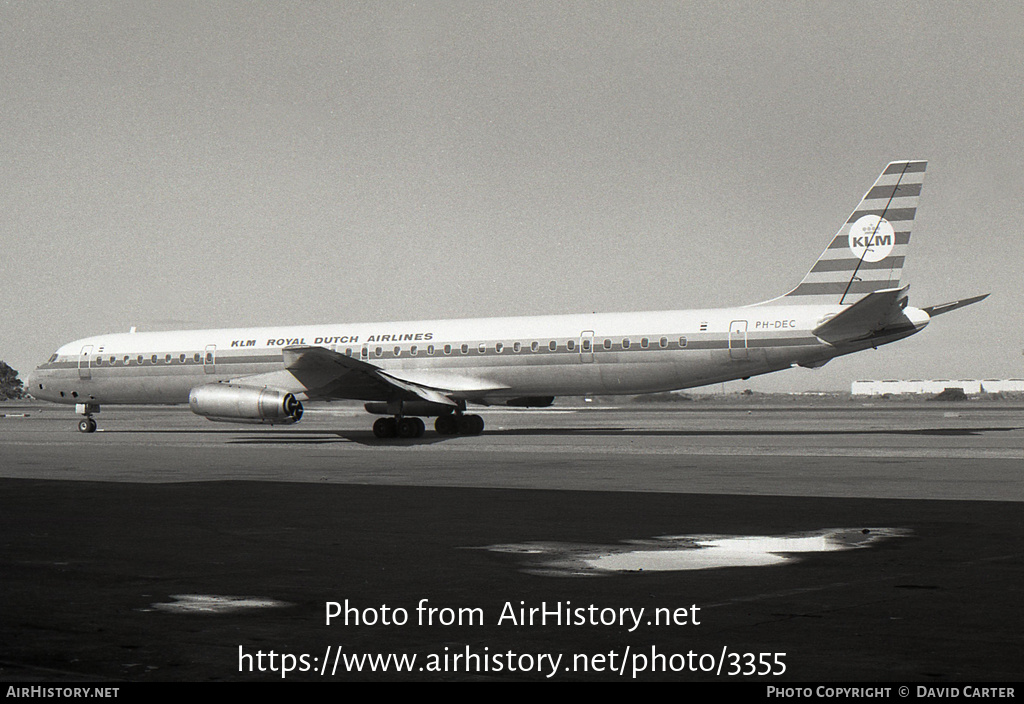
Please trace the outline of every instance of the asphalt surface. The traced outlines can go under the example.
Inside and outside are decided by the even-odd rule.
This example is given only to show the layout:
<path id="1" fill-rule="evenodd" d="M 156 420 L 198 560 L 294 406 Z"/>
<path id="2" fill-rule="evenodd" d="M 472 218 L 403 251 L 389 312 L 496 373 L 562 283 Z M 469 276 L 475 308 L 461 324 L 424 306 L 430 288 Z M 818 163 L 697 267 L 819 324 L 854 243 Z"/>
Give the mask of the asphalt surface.
<path id="1" fill-rule="evenodd" d="M 344 406 L 313 407 L 298 427 L 274 428 L 216 425 L 180 409 L 103 408 L 95 435 L 78 434 L 73 413 L 58 407 L 0 405 L 0 662 L 0 678 L 10 681 L 99 682 L 433 680 L 869 682 L 1002 682 L 1020 680 L 1024 653 L 1019 624 L 1024 623 L 1024 410 L 1008 403 L 938 405 L 802 406 L 698 405 L 484 413 L 489 427 L 482 436 L 378 442 L 368 430 L 372 417 Z"/>

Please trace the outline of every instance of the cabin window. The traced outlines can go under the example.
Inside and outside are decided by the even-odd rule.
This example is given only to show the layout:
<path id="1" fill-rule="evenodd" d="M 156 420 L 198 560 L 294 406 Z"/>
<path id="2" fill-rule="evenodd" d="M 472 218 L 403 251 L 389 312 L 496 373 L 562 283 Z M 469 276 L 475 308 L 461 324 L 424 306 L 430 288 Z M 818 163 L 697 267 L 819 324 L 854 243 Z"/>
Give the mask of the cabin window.
<path id="1" fill-rule="evenodd" d="M 393 350 L 395 358 L 400 356 L 401 350 L 400 346 L 395 346 Z"/>
<path id="2" fill-rule="evenodd" d="M 103 361 L 101 357 L 96 357 L 95 360 L 97 366 L 102 366 Z"/>
<path id="3" fill-rule="evenodd" d="M 566 344 L 567 350 L 572 351 L 575 349 L 575 341 L 573 340 L 568 340 Z"/>
<path id="4" fill-rule="evenodd" d="M 116 356 L 114 355 L 110 355 L 109 359 L 109 363 L 112 365 L 116 365 Z"/>
<path id="5" fill-rule="evenodd" d="M 629 349 L 631 344 L 631 342 L 629 338 L 624 338 L 622 342 L 622 348 L 625 349 Z"/>
<path id="6" fill-rule="evenodd" d="M 381 357 L 383 353 L 383 348 L 379 346 L 375 348 L 374 353 L 377 358 Z"/>
<path id="7" fill-rule="evenodd" d="M 495 344 L 495 351 L 499 354 L 503 352 L 503 343 L 499 342 Z"/>
<path id="8" fill-rule="evenodd" d="M 478 350 L 479 354 L 484 354 L 486 351 L 486 344 L 484 343 L 480 343 L 478 347 Z"/>
<path id="9" fill-rule="evenodd" d="M 193 358 L 194 362 L 198 363 L 200 362 L 202 358 L 200 354 L 201 353 L 196 352 L 195 354 L 194 352 Z"/>
<path id="10" fill-rule="evenodd" d="M 345 351 L 345 355 L 349 357 L 353 356 L 352 355 L 352 348 L 346 348 Z"/>
<path id="11" fill-rule="evenodd" d="M 641 339 L 640 345 L 642 349 L 647 349 L 649 346 L 649 339 L 645 337 Z"/>
<path id="12" fill-rule="evenodd" d="M 207 352 L 205 356 L 205 362 L 206 364 L 210 364 L 214 363 L 214 356 L 213 352 Z"/>
<path id="13" fill-rule="evenodd" d="M 415 346 L 411 346 L 410 350 L 410 354 L 413 356 L 417 356 L 418 354 L 418 346 L 413 345 Z"/>
<path id="14" fill-rule="evenodd" d="M 129 365 L 130 361 L 130 356 L 128 355 L 124 355 L 123 360 L 124 365 Z"/>
<path id="15" fill-rule="evenodd" d="M 667 348 L 668 344 L 668 338 L 666 337 L 661 337 L 659 341 L 659 346 L 662 348 Z"/>
<path id="16" fill-rule="evenodd" d="M 361 348 L 360 353 L 361 358 L 365 359 L 369 357 L 369 352 L 368 347 L 365 346 Z"/>
<path id="17" fill-rule="evenodd" d="M 513 345 L 513 349 L 514 353 L 518 353 L 520 352 L 522 348 L 522 344 L 519 342 L 515 342 Z"/>
<path id="18" fill-rule="evenodd" d="M 469 345 L 465 343 L 463 343 L 460 348 L 461 353 L 464 354 L 468 354 L 469 350 Z"/>
<path id="19" fill-rule="evenodd" d="M 165 355 L 165 363 L 169 364 L 170 362 L 171 364 L 172 356 L 172 355 L 168 353 L 168 354 Z"/>
<path id="20" fill-rule="evenodd" d="M 685 348 L 687 345 L 687 339 L 685 336 L 681 336 L 680 338 L 679 336 L 679 344 L 680 348 Z"/>
<path id="21" fill-rule="evenodd" d="M 534 340 L 531 344 L 531 351 L 536 352 L 539 350 L 539 342 Z"/>
<path id="22" fill-rule="evenodd" d="M 612 342 L 611 340 L 607 338 L 603 340 L 603 346 L 606 350 L 610 350 L 612 347 Z"/>
<path id="23" fill-rule="evenodd" d="M 435 352 L 435 349 L 433 345 L 429 345 L 426 350 L 428 355 L 432 356 Z"/>
<path id="24" fill-rule="evenodd" d="M 452 345 L 450 344 L 445 344 L 443 350 L 444 350 L 444 354 L 449 355 L 451 354 L 452 350 Z"/>
<path id="25" fill-rule="evenodd" d="M 553 340 L 551 341 L 550 341 L 548 346 L 550 351 L 556 351 L 557 349 L 557 342 Z"/>
<path id="26" fill-rule="evenodd" d="M 143 355 L 138 355 L 137 358 L 137 364 L 142 365 L 144 361 L 144 359 Z"/>
<path id="27" fill-rule="evenodd" d="M 588 352 L 591 351 L 592 341 L 588 338 L 582 339 L 581 347 L 584 352 Z"/>
<path id="28" fill-rule="evenodd" d="M 150 360 L 152 364 L 156 364 L 158 361 L 158 357 L 155 353 L 151 356 L 151 360 Z"/>
<path id="29" fill-rule="evenodd" d="M 183 353 L 179 355 L 179 362 L 181 363 L 185 363 L 186 359 L 186 355 Z"/>

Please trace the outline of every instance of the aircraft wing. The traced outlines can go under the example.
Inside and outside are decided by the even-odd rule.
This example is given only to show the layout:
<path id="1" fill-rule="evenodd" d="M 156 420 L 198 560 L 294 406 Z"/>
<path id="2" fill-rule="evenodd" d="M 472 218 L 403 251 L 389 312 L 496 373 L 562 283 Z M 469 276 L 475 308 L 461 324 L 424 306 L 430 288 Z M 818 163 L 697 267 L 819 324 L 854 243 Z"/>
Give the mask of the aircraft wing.
<path id="1" fill-rule="evenodd" d="M 367 400 L 422 400 L 457 407 L 457 403 L 444 390 L 402 380 L 374 365 L 321 347 L 296 347 L 283 348 L 284 369 L 305 387 L 307 397 L 340 398 Z"/>
<path id="2" fill-rule="evenodd" d="M 973 304 L 986 298 L 991 294 L 982 295 L 943 304 L 927 307 L 922 309 L 931 317 Z"/>
<path id="3" fill-rule="evenodd" d="M 870 293 L 852 305 L 814 329 L 813 333 L 819 338 L 833 344 L 868 338 L 874 333 L 898 323 L 904 318 L 902 309 L 906 306 L 908 286 L 901 288 L 886 289 Z"/>
<path id="4" fill-rule="evenodd" d="M 230 379 L 227 383 L 249 386 L 271 387 L 292 393 L 301 400 L 332 398 L 372 401 L 404 401 L 421 400 L 456 407 L 458 403 L 450 396 L 454 391 L 398 378 L 375 365 L 320 347 L 297 347 L 282 348 L 284 368 L 276 371 Z"/>

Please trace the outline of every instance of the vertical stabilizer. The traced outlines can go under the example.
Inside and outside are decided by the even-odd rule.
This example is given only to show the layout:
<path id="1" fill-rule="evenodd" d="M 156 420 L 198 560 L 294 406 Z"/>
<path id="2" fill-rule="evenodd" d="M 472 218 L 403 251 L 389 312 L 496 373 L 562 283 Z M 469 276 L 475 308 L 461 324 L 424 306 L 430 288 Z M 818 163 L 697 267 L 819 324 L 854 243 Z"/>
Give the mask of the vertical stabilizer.
<path id="1" fill-rule="evenodd" d="M 900 287 L 900 280 L 927 165 L 927 161 L 895 161 L 888 165 L 800 284 L 782 297 L 772 300 L 771 304 L 821 304 L 826 305 L 853 304 L 868 293 Z"/>

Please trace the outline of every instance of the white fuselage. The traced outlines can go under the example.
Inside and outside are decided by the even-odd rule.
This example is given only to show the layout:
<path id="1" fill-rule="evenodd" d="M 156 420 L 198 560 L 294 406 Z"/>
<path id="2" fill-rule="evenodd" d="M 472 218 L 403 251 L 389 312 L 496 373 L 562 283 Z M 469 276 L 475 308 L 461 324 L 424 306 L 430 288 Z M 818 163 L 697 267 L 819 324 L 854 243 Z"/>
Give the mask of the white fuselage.
<path id="1" fill-rule="evenodd" d="M 819 366 L 836 356 L 887 343 L 913 334 L 927 325 L 927 314 L 907 308 L 914 324 L 895 333 L 839 347 L 820 340 L 810 331 L 847 306 L 766 305 L 735 308 L 652 312 L 266 327 L 100 335 L 68 343 L 30 376 L 29 392 L 38 398 L 66 404 L 188 404 L 190 390 L 200 385 L 274 374 L 274 386 L 304 399 L 329 398 L 311 393 L 283 369 L 283 348 L 299 346 L 318 346 L 368 362 L 400 380 L 448 391 L 453 398 L 487 404 L 525 397 L 596 394 L 636 394 L 694 387 L 767 373 L 796 365 Z"/>

